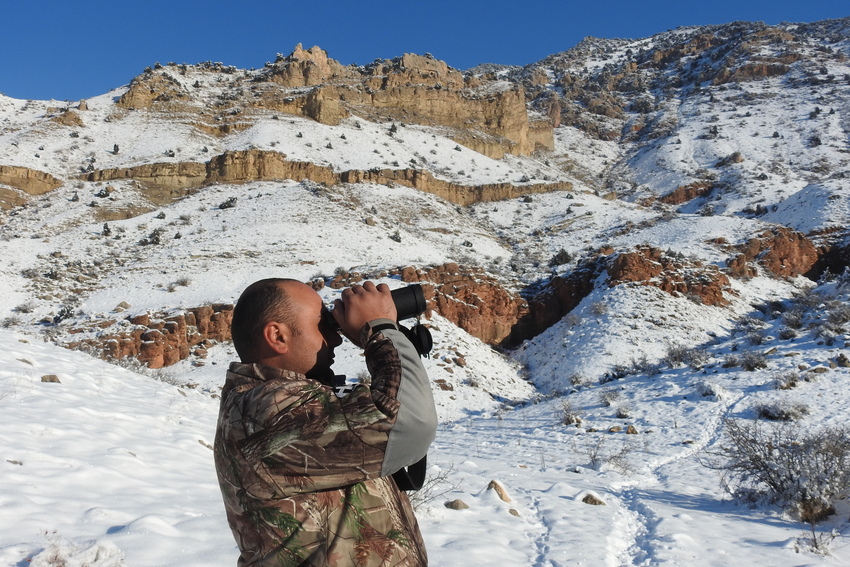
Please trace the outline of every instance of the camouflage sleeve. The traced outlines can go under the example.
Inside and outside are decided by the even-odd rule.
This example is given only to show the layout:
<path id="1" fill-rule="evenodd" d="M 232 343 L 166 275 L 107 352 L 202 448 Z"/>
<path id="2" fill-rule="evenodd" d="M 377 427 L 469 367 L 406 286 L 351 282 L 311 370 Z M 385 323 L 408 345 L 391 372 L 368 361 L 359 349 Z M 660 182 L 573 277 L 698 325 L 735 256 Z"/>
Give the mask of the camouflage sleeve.
<path id="1" fill-rule="evenodd" d="M 387 328 L 369 338 L 366 344 L 366 363 L 372 377 L 372 394 L 377 407 L 382 407 L 386 398 L 391 399 L 397 407 L 395 421 L 390 431 L 381 472 L 382 476 L 391 474 L 418 461 L 425 456 L 436 434 L 437 418 L 429 379 L 417 351 L 404 334 L 395 328 Z"/>
<path id="2" fill-rule="evenodd" d="M 401 332 L 392 328 L 377 333 L 369 339 L 366 348 L 366 362 L 372 376 L 371 387 L 359 386 L 346 397 L 338 399 L 330 388 L 312 380 L 276 380 L 254 389 L 237 405 L 242 405 L 228 420 L 244 433 L 235 445 L 245 463 L 255 471 L 258 491 L 272 491 L 264 497 L 283 497 L 298 493 L 333 489 L 389 474 L 420 459 L 435 436 L 436 415 L 427 376 L 415 349 Z"/>

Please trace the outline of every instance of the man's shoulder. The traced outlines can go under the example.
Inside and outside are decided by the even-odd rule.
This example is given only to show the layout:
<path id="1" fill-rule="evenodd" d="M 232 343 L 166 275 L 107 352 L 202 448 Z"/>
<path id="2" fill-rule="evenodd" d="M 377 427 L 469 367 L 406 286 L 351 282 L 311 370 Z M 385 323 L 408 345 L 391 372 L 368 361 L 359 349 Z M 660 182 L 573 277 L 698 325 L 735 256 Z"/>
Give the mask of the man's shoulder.
<path id="1" fill-rule="evenodd" d="M 294 372 L 256 363 L 231 362 L 227 371 L 227 380 L 234 383 L 248 383 L 265 382 L 288 381 L 310 381 L 304 375 Z"/>
<path id="2" fill-rule="evenodd" d="M 231 394 L 235 395 L 246 394 L 250 396 L 254 403 L 279 403 L 283 398 L 322 395 L 333 392 L 332 389 L 315 380 L 306 377 L 302 374 L 255 363 L 232 362 L 228 370 L 225 390 L 222 395 Z"/>

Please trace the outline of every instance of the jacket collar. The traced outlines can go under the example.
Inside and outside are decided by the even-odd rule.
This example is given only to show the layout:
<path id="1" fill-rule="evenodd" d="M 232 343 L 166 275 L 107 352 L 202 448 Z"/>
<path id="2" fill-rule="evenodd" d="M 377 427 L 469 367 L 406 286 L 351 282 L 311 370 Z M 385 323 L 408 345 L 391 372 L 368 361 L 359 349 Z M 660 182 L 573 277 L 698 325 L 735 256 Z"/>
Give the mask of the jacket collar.
<path id="1" fill-rule="evenodd" d="M 302 374 L 257 363 L 250 363 L 232 362 L 229 367 L 227 375 L 228 379 L 238 383 L 243 383 L 253 381 L 267 381 L 280 379 L 289 380 L 304 380 L 307 378 Z"/>

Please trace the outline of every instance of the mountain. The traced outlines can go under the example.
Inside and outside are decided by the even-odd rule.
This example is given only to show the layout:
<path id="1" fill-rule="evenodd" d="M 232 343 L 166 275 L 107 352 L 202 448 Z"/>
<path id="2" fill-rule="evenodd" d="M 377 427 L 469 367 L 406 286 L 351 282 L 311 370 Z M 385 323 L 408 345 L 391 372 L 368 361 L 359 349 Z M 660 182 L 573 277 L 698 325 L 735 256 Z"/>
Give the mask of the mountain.
<path id="1" fill-rule="evenodd" d="M 772 26 L 746 22 L 676 29 L 639 40 L 587 38 L 573 48 L 524 67 L 485 65 L 461 72 L 425 53 L 343 67 L 319 48 L 297 48 L 258 69 L 239 69 L 219 63 L 153 65 L 120 89 L 83 101 L 23 101 L 0 96 L 0 282 L 0 318 L 8 333 L 92 353 L 201 397 L 198 408 L 214 408 L 223 366 L 233 357 L 228 326 L 233 304 L 244 287 L 263 276 L 288 276 L 311 282 L 329 302 L 348 284 L 368 277 L 395 285 L 420 281 L 426 289 L 435 350 L 428 364 L 443 425 L 434 475 L 472 477 L 523 467 L 527 482 L 515 482 L 525 507 L 530 564 L 559 564 L 573 532 L 555 538 L 550 500 L 596 490 L 626 519 L 627 534 L 599 552 L 616 564 L 685 556 L 689 544 L 680 537 L 682 507 L 661 505 L 649 489 L 656 485 L 683 498 L 690 477 L 701 473 L 700 499 L 720 491 L 716 478 L 699 467 L 700 452 L 722 443 L 725 418 L 753 419 L 765 403 L 805 403 L 808 409 L 795 423 L 808 430 L 839 422 L 850 401 L 839 386 L 847 376 L 850 239 L 850 19 Z M 767 540 L 785 532 L 794 521 L 761 508 L 757 514 Z M 348 347 L 337 356 L 338 366 L 352 378 L 362 372 L 358 353 Z M 446 538 L 455 522 L 433 511 L 432 537 Z M 610 439 L 612 426 L 642 431 L 641 443 Z M 558 488 L 553 479 L 578 467 L 584 476 Z M 737 535 L 722 552 L 734 555 L 748 545 Z M 477 444 L 481 471 L 474 471 L 467 443 Z M 453 545 L 446 543 L 435 554 L 449 565 Z M 518 429 L 515 437 L 498 431 L 505 419 Z M 779 562 L 791 560 L 782 546 L 771 551 Z M 773 387 L 793 373 L 796 388 Z M 712 505 L 696 505 L 701 518 L 717 511 Z M 623 444 L 625 454 L 607 453 L 611 443 Z M 580 429 L 561 423 L 575 412 Z M 490 448 L 476 430 L 498 441 Z M 482 506 L 490 497 L 471 492 Z M 516 452 L 498 447 L 524 443 Z"/>

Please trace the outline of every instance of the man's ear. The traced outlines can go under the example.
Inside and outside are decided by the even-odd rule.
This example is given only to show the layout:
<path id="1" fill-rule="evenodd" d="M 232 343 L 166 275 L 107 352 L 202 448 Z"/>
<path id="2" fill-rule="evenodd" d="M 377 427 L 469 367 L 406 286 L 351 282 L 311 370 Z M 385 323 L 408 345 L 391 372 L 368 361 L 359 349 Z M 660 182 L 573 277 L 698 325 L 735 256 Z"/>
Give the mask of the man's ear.
<path id="1" fill-rule="evenodd" d="M 289 349 L 289 341 L 290 333 L 288 327 L 282 323 L 273 321 L 266 324 L 263 330 L 263 335 L 264 341 L 268 347 L 277 354 L 286 354 Z"/>

